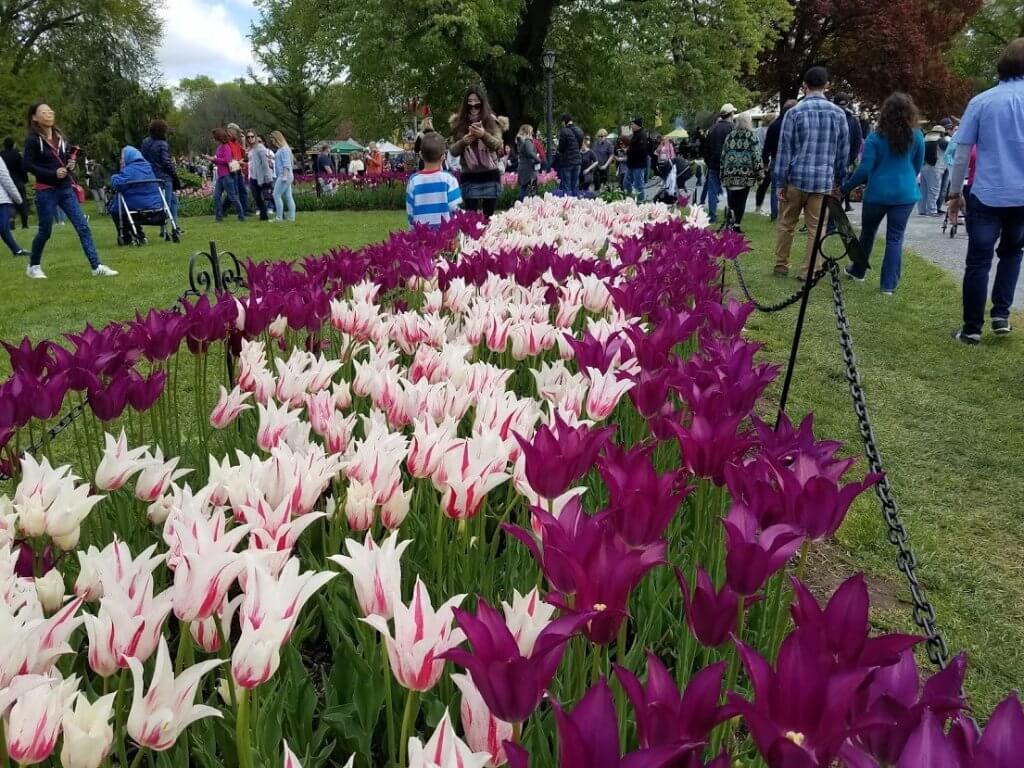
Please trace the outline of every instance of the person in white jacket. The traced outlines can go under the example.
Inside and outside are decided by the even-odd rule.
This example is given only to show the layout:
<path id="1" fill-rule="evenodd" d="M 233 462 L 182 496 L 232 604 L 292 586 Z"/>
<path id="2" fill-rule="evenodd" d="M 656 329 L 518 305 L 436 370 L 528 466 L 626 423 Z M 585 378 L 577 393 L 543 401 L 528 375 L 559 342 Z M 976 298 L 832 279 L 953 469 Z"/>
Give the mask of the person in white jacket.
<path id="1" fill-rule="evenodd" d="M 10 250 L 14 256 L 24 256 L 28 253 L 18 245 L 12 233 L 11 224 L 17 212 L 17 208 L 22 202 L 22 198 L 4 162 L 0 158 L 0 237 Z"/>

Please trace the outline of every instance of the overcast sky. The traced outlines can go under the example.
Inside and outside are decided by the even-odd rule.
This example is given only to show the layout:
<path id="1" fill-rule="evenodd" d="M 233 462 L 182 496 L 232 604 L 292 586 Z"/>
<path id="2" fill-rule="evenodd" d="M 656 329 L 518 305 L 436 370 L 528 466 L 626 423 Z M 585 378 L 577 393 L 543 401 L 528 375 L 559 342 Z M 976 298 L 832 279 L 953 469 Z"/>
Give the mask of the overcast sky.
<path id="1" fill-rule="evenodd" d="M 248 34 L 256 14 L 252 0 L 164 0 L 160 13 L 164 23 L 164 35 L 158 58 L 166 83 L 173 86 L 182 78 L 204 74 L 220 82 L 244 76 L 253 62 Z"/>

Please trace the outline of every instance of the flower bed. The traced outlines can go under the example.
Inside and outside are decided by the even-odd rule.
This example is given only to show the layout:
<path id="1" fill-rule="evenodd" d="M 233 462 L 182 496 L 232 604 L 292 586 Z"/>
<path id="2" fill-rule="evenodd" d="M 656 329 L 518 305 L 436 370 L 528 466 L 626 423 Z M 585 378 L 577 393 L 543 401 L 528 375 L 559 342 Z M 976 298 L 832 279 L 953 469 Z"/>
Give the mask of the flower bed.
<path id="1" fill-rule="evenodd" d="M 311 174 L 297 175 L 293 193 L 298 211 L 338 210 L 405 210 L 405 189 L 410 173 L 386 172 L 378 175 L 355 177 L 342 175 L 334 178 L 333 183 L 324 187 L 323 194 L 317 197 L 314 178 Z M 201 190 L 191 190 L 179 199 L 179 212 L 182 217 L 213 214 L 212 187 L 207 183 Z M 514 174 L 506 174 L 503 178 L 502 192 L 498 200 L 498 208 L 503 210 L 512 207 L 518 198 L 519 187 Z M 558 182 L 557 175 L 553 172 L 541 173 L 539 189 L 540 193 L 550 192 L 556 189 Z"/>
<path id="2" fill-rule="evenodd" d="M 770 766 L 1011 766 L 1019 756 L 1023 715 L 1016 696 L 999 705 L 980 741 L 963 715 L 963 656 L 922 686 L 912 653 L 917 637 L 870 633 L 866 581 L 855 575 L 823 605 L 802 585 L 809 549 L 838 529 L 852 500 L 876 479 L 843 481 L 853 461 L 837 458 L 839 444 L 814 437 L 811 420 L 773 430 L 753 414 L 777 368 L 753 360 L 758 347 L 741 336 L 751 306 L 722 301 L 716 285 L 721 263 L 746 247 L 737 235 L 712 233 L 657 206 L 536 198 L 484 226 L 467 215 L 437 230 L 415 229 L 359 251 L 336 250 L 300 263 L 249 264 L 249 293 L 69 336 L 70 348 L 48 343 L 10 347 L 14 376 L 0 388 L 0 429 L 9 450 L 36 434 L 82 393 L 89 395 L 71 467 L 25 456 L 0 508 L 0 578 L 5 612 L 0 687 L 8 754 L 22 764 L 138 765 L 149 756 L 158 765 L 481 767 L 728 766 L 761 758 Z M 235 380 L 216 382 L 222 342 L 238 353 Z"/>

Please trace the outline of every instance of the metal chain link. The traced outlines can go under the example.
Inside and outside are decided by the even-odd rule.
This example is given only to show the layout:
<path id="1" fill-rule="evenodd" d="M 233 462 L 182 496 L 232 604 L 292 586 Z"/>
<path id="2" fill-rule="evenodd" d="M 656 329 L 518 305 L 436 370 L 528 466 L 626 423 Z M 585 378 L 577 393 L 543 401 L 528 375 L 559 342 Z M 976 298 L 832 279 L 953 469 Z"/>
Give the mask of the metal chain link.
<path id="1" fill-rule="evenodd" d="M 34 444 L 27 447 L 21 454 L 30 454 L 34 456 L 44 447 L 46 443 L 54 439 L 70 426 L 76 418 L 81 415 L 88 401 L 86 397 L 82 404 L 75 406 L 70 410 L 53 426 L 47 430 L 48 436 Z M 8 480 L 12 478 L 2 471 L 0 471 L 0 483 Z"/>
<path id="2" fill-rule="evenodd" d="M 733 262 L 739 285 L 747 300 L 753 303 L 758 311 L 766 313 L 778 312 L 791 306 L 798 302 L 806 289 L 806 286 L 801 286 L 795 293 L 783 300 L 769 305 L 765 305 L 758 302 L 751 293 L 746 282 L 744 274 L 737 257 Z M 826 273 L 824 268 L 816 271 L 811 278 L 810 287 L 814 288 Z"/>
<path id="3" fill-rule="evenodd" d="M 839 265 L 837 261 L 827 260 L 826 264 L 830 276 L 837 327 L 850 391 L 870 471 L 882 475 L 874 490 L 881 504 L 884 519 L 888 528 L 888 539 L 897 549 L 896 565 L 905 577 L 909 587 L 913 606 L 913 619 L 926 635 L 925 649 L 929 660 L 943 670 L 949 661 L 949 651 L 945 638 L 937 626 L 934 607 L 927 598 L 916 572 L 918 561 L 910 545 L 907 531 L 900 518 L 898 507 L 876 443 L 857 364 L 844 303 Z"/>

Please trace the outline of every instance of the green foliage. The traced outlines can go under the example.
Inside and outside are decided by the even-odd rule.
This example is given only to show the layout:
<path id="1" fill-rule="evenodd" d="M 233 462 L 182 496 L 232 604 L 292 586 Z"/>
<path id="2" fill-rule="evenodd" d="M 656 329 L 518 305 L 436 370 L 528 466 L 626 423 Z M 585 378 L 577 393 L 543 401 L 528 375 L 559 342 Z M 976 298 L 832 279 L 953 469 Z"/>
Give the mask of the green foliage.
<path id="1" fill-rule="evenodd" d="M 262 132 L 271 130 L 272 121 L 268 113 L 254 99 L 250 87 L 244 87 L 241 81 L 218 84 L 202 82 L 196 87 L 194 80 L 179 83 L 178 94 L 184 97 L 177 125 L 172 125 L 176 132 L 171 142 L 177 152 L 181 150 L 198 153 L 210 153 L 216 148 L 211 133 L 212 129 L 234 122 L 246 128 L 255 127 Z"/>
<path id="2" fill-rule="evenodd" d="M 970 78 L 979 84 L 990 85 L 995 83 L 995 65 L 1005 46 L 1018 37 L 1024 37 L 1024 3 L 1019 0 L 988 0 L 960 36 L 950 56 L 954 69 L 965 77 Z"/>
<path id="3" fill-rule="evenodd" d="M 203 185 L 203 181 L 201 177 L 196 174 L 191 173 L 182 169 L 178 169 L 178 177 L 183 189 L 200 189 Z"/>

